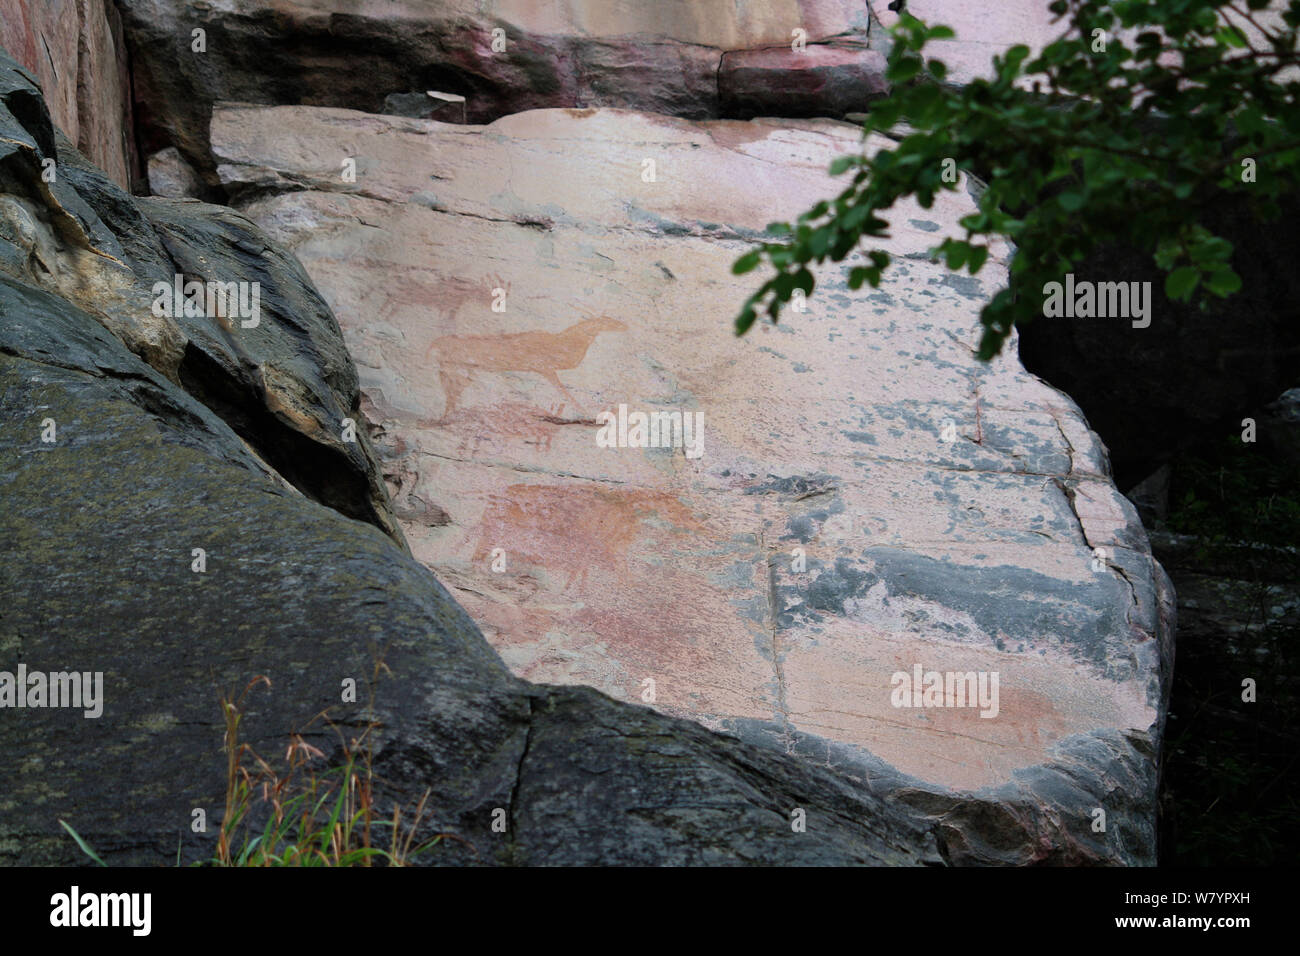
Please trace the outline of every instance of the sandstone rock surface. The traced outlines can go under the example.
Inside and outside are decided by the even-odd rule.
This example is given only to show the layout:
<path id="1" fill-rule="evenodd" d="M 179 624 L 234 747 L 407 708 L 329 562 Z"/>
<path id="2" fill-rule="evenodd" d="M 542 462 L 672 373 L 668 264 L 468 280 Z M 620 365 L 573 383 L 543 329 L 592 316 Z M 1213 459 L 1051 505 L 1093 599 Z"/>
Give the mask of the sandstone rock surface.
<path id="1" fill-rule="evenodd" d="M 888 94 L 888 86 L 884 79 L 886 67 L 884 55 L 863 46 L 827 45 L 794 50 L 787 46 L 723 54 L 717 80 L 723 115 L 745 118 L 757 116 L 841 116 L 867 108 L 871 100 Z"/>
<path id="2" fill-rule="evenodd" d="M 858 148 L 858 130 L 832 121 L 695 122 L 614 110 L 543 110 L 472 128 L 338 110 L 225 105 L 215 111 L 211 135 L 222 179 L 250 217 L 296 253 L 341 320 L 403 527 L 416 557 L 439 574 L 517 674 L 539 681 L 587 684 L 853 775 L 865 792 L 890 794 L 937 823 L 950 859 L 971 862 L 1152 862 L 1156 776 L 1172 648 L 1171 594 L 1132 507 L 1110 483 L 1103 449 L 1071 400 L 1024 372 L 1012 351 L 987 367 L 974 358 L 979 305 L 1005 280 L 1006 248 L 976 278 L 951 275 L 925 254 L 973 206 L 964 192 L 942 194 L 932 209 L 898 208 L 888 249 L 901 260 L 882 289 L 849 292 L 838 269 L 826 270 L 805 313 L 736 341 L 729 321 L 756 280 L 731 276 L 729 265 L 769 220 L 788 218 L 837 190 L 824 171 L 834 156 Z M 620 410 L 703 415 L 702 455 L 676 448 L 600 447 L 601 414 Z M 1000 676 L 1000 709 L 899 707 L 890 693 L 915 669 Z M 356 159 L 356 183 L 337 176 L 341 156 Z M 1108 813 L 1107 833 L 1091 832 L 1096 807 Z"/>
<path id="3" fill-rule="evenodd" d="M 342 732 L 352 736 L 374 717 L 380 808 L 411 811 L 428 788 L 428 817 L 417 838 L 453 832 L 428 862 L 448 864 L 942 864 L 941 837 L 928 822 L 833 771 L 579 688 L 543 688 L 515 679 L 439 582 L 379 529 L 314 498 L 313 477 L 272 466 L 265 439 L 286 440 L 283 428 L 238 433 L 249 404 L 230 406 L 220 344 L 253 368 L 275 336 L 297 335 L 299 386 L 328 382 L 341 398 L 356 374 L 325 309 L 290 257 L 229 211 L 194 203 L 131 200 L 57 138 L 32 84 L 7 61 L 0 66 L 0 441 L 0 671 L 102 673 L 102 711 L 7 705 L 0 713 L 6 784 L 0 795 L 0 863 L 85 863 L 58 821 L 65 818 L 109 863 L 161 864 L 211 858 L 226 787 L 219 694 L 236 694 L 259 673 L 272 681 L 246 703 L 242 738 L 273 760 L 295 730 L 337 761 L 337 738 L 313 718 L 326 708 Z M 161 264 L 191 272 L 204 265 L 263 280 L 270 309 L 258 328 L 206 329 L 192 316 L 179 330 L 216 368 L 198 381 L 167 365 L 167 350 L 147 353 L 129 332 L 153 322 L 147 292 L 128 304 Z M 365 684 L 379 656 L 389 670 L 378 686 L 375 709 L 339 702 L 344 679 Z M 41 161 L 57 153 L 60 193 L 43 188 Z M 95 310 L 94 288 L 121 293 L 114 316 Z M 191 832 L 196 807 L 208 812 L 208 833 Z M 806 813 L 807 832 L 792 831 L 793 810 Z M 63 278 L 42 283 L 35 259 Z M 319 465 L 322 471 L 347 471 L 338 457 Z M 196 547 L 205 551 L 206 570 L 194 570 Z"/>
<path id="4" fill-rule="evenodd" d="M 931 41 L 926 47 L 926 55 L 942 60 L 948 68 L 948 82 L 963 85 L 976 77 L 992 77 L 992 57 L 1017 44 L 1024 44 L 1034 51 L 1040 50 L 1063 32 L 1064 21 L 1058 21 L 1048 9 L 1049 0 L 1003 0 L 997 3 L 970 3 L 963 0 L 906 0 L 906 12 L 931 25 L 943 24 L 953 28 L 956 35 L 952 39 Z M 867 0 L 874 19 L 886 30 L 897 23 L 900 13 L 890 9 L 892 0 Z"/>
<path id="5" fill-rule="evenodd" d="M 119 186 L 130 188 L 133 160 L 132 120 L 129 85 L 121 20 L 112 0 L 6 0 L 0 7 L 0 46 L 29 72 L 42 89 L 53 120 L 75 144 Z"/>
<path id="6" fill-rule="evenodd" d="M 626 107 L 690 117 L 719 116 L 719 68 L 726 52 L 790 48 L 797 39 L 819 58 L 842 46 L 858 49 L 868 37 L 869 15 L 863 0 L 661 0 L 649 4 L 586 0 L 569 3 L 502 0 L 486 5 L 476 0 L 214 0 L 195 10 L 168 0 L 122 0 L 123 12 L 131 47 L 144 146 L 148 152 L 175 145 L 214 184 L 207 139 L 212 104 L 217 100 L 346 107 L 380 114 L 386 97 L 433 89 L 466 96 L 468 120 L 475 123 L 538 107 Z M 804 69 L 800 111 L 825 116 L 847 96 L 856 104 L 880 84 L 869 72 L 876 54 L 861 58 L 854 70 L 839 66 L 825 103 L 817 95 L 826 79 Z M 785 67 L 774 74 L 748 71 L 758 99 L 792 76 Z M 194 52 L 194 29 L 204 30 L 205 51 Z"/>

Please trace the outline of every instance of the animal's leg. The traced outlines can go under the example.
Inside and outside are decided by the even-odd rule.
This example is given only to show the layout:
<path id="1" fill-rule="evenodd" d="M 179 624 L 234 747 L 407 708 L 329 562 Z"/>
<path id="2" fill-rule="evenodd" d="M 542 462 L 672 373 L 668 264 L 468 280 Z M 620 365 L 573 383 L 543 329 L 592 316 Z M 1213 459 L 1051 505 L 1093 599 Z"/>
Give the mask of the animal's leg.
<path id="1" fill-rule="evenodd" d="M 550 383 L 577 407 L 581 410 L 582 406 L 576 399 L 564 386 L 557 374 L 554 370 L 541 373 Z"/>
<path id="2" fill-rule="evenodd" d="M 444 393 L 445 402 L 443 414 L 439 419 L 440 423 L 448 420 L 452 412 L 458 407 L 460 394 L 469 386 L 468 376 L 461 372 L 440 367 L 438 374 Z"/>

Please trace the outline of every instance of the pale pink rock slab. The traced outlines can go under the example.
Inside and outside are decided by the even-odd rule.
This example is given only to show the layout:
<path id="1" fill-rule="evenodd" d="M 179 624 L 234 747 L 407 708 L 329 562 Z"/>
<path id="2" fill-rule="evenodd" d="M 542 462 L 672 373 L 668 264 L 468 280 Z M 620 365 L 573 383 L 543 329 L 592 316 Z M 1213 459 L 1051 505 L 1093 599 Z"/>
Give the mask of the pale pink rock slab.
<path id="1" fill-rule="evenodd" d="M 1167 680 L 1168 588 L 1131 507 L 1108 480 L 1103 449 L 1071 400 L 1022 370 L 1013 348 L 986 367 L 975 359 L 979 308 L 1004 280 L 1008 249 L 999 246 L 978 277 L 952 275 L 925 255 L 974 205 L 964 190 L 941 194 L 928 211 L 908 204 L 892 210 L 894 266 L 879 290 L 848 291 L 840 267 L 824 268 L 806 310 L 736 340 L 729 322 L 760 278 L 732 276 L 729 266 L 761 229 L 839 191 L 825 171 L 832 157 L 859 148 L 859 130 L 833 121 L 694 122 L 617 110 L 534 110 L 479 128 L 326 109 L 219 106 L 211 130 L 224 181 L 270 188 L 244 211 L 297 254 L 337 314 L 357 364 L 403 528 L 415 554 L 439 574 L 516 672 L 535 681 L 590 684 L 622 699 L 650 701 L 658 708 L 771 745 L 822 756 L 876 784 L 935 794 L 980 793 L 1033 803 L 1033 827 L 1089 842 L 1084 806 L 1115 799 L 1117 765 L 1134 775 L 1124 799 L 1137 827 L 1150 829 L 1155 777 L 1146 755 L 1159 748 Z M 705 451 L 596 447 L 597 414 L 620 406 L 703 412 Z M 914 667 L 1000 674 L 1000 712 L 893 706 L 892 677 Z M 1038 781 L 1063 766 L 1083 766 L 1083 795 L 1066 800 Z M 339 177 L 343 157 L 356 159 L 356 183 Z"/>
<path id="2" fill-rule="evenodd" d="M 995 3 L 971 3 L 964 0 L 907 0 L 905 11 L 932 26 L 942 24 L 954 28 L 954 39 L 932 41 L 925 46 L 925 55 L 943 61 L 948 70 L 947 81 L 963 85 L 976 78 L 993 77 L 992 59 L 1015 45 L 1024 44 L 1035 54 L 1068 31 L 1069 21 L 1052 14 L 1048 8 L 1050 0 L 1001 0 Z M 1263 49 L 1269 49 L 1260 27 L 1272 33 L 1286 28 L 1281 16 L 1287 5 L 1287 0 L 1273 0 L 1269 7 L 1261 11 L 1250 11 L 1249 19 L 1231 10 L 1224 10 L 1224 20 L 1242 29 L 1251 45 Z M 899 13 L 889 10 L 890 0 L 867 0 L 875 20 L 886 30 L 897 24 Z M 1278 75 L 1279 82 L 1293 81 L 1300 68 L 1289 67 Z M 1127 30 L 1117 34 L 1126 44 L 1133 47 L 1138 30 Z M 1176 56 L 1165 54 L 1160 61 L 1167 66 L 1176 62 Z M 887 49 L 886 42 L 873 43 L 878 49 Z"/>

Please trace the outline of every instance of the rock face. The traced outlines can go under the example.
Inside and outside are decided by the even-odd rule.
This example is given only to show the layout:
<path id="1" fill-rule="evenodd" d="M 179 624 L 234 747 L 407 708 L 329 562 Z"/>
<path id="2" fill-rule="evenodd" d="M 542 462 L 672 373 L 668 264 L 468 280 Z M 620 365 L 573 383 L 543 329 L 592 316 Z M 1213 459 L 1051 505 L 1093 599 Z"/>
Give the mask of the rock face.
<path id="1" fill-rule="evenodd" d="M 886 66 L 884 55 L 865 47 L 839 46 L 813 46 L 800 49 L 785 47 L 724 53 L 718 75 L 718 85 L 723 115 L 747 118 L 755 116 L 839 116 L 866 108 L 871 100 L 887 94 L 888 88 L 884 78 Z"/>
<path id="2" fill-rule="evenodd" d="M 880 88 L 876 56 L 860 49 L 868 38 L 869 14 L 862 0 L 657 0 L 653 4 L 586 0 L 563 4 L 518 0 L 498 0 L 488 7 L 477 0 L 297 0 L 215 0 L 197 9 L 168 0 L 122 0 L 131 49 L 143 144 L 148 152 L 175 145 L 215 185 L 207 139 L 212 104 L 218 100 L 336 106 L 381 113 L 386 98 L 433 89 L 466 96 L 468 120 L 482 123 L 506 114 L 539 107 L 627 107 L 689 117 L 716 117 L 721 109 L 719 73 L 724 54 L 806 44 L 813 67 L 761 60 L 727 76 L 727 96 L 744 109 L 766 102 L 788 81 L 798 82 L 798 91 L 781 94 L 808 115 L 838 115 L 848 103 L 856 110 Z"/>
<path id="3" fill-rule="evenodd" d="M 64 817 L 114 862 L 155 863 L 211 855 L 213 838 L 188 832 L 194 807 L 219 816 L 225 782 L 218 695 L 265 673 L 273 688 L 252 700 L 244 734 L 267 753 L 326 707 L 345 730 L 378 719 L 382 802 L 410 807 L 430 788 L 428 833 L 455 833 L 436 863 L 1153 863 L 1155 795 L 1172 659 L 1173 597 L 1132 507 L 1113 487 L 1106 452 L 1072 401 L 1023 370 L 1014 348 L 991 366 L 974 359 L 979 306 L 1007 277 L 1004 247 L 977 278 L 949 275 L 926 252 L 973 207 L 963 192 L 895 212 L 894 269 L 881 290 L 849 291 L 837 267 L 819 275 L 819 295 L 781 325 L 735 340 L 728 321 L 756 281 L 728 269 L 760 229 L 836 192 L 824 169 L 834 156 L 860 148 L 857 128 L 827 120 L 696 121 L 716 116 L 842 116 L 883 93 L 883 42 L 859 0 L 755 0 L 642 4 L 379 0 L 120 1 L 133 54 L 141 140 L 160 193 L 232 196 L 239 209 L 124 194 L 110 142 L 123 78 L 108 5 L 57 2 L 61 20 L 20 3 L 5 32 L 57 96 L 58 134 L 31 77 L 0 57 L 0 560 L 0 669 L 103 673 L 103 715 L 44 708 L 0 711 L 0 746 L 21 770 L 0 805 L 0 861 L 71 862 L 78 856 L 56 821 Z M 1042 3 L 970 14 L 915 0 L 910 12 L 957 26 L 958 40 L 934 46 L 959 83 L 986 71 L 989 49 L 1048 40 Z M 388 669 L 375 711 L 338 701 L 343 681 L 364 682 L 379 655 Z M 426 90 L 444 91 L 451 117 L 472 127 L 429 121 Z M 208 295 L 204 307 L 185 307 L 191 283 Z M 311 729 L 307 739 L 331 752 L 334 736 Z"/>
<path id="4" fill-rule="evenodd" d="M 229 106 L 215 110 L 211 136 L 222 180 L 251 219 L 295 252 L 342 321 L 401 523 L 415 555 L 446 582 L 516 674 L 538 681 L 591 685 L 852 776 L 862 790 L 907 804 L 938 828 L 948 860 L 966 862 L 1153 862 L 1154 795 L 1172 647 L 1172 598 L 1132 507 L 1110 483 L 1104 451 L 1070 400 L 1023 371 L 1013 352 L 987 367 L 974 358 L 980 304 L 1005 278 L 1005 248 L 978 278 L 951 276 L 925 253 L 973 204 L 963 192 L 897 212 L 890 251 L 903 261 L 880 291 L 849 292 L 838 269 L 820 276 L 818 296 L 781 326 L 735 340 L 728 323 L 755 280 L 730 276 L 729 265 L 768 221 L 790 217 L 836 190 L 824 172 L 833 156 L 858 148 L 858 129 L 829 121 L 694 122 L 613 110 L 535 110 L 472 128 L 329 109 Z M 918 669 L 999 683 L 998 705 L 933 707 L 903 694 Z M 682 414 L 680 447 L 647 447 L 608 421 L 638 414 Z M 342 157 L 355 160 L 355 183 L 338 175 Z M 1108 817 L 1104 834 L 1091 831 L 1098 808 Z"/>
<path id="5" fill-rule="evenodd" d="M 134 164 L 131 105 L 121 21 L 112 0 L 6 0 L 0 13 L 0 45 L 23 67 L 27 69 L 44 92 L 48 109 L 56 123 L 78 147 L 118 185 L 129 188 Z"/>
<path id="6" fill-rule="evenodd" d="M 36 89 L 9 59 L 0 61 L 0 603 L 0 671 L 102 673 L 98 710 L 6 705 L 0 712 L 0 745 L 8 767 L 0 808 L 0 863 L 73 863 L 82 859 L 57 822 L 66 818 L 110 863 L 159 864 L 187 860 L 211 857 L 226 784 L 219 696 L 266 674 L 273 688 L 248 700 L 242 737 L 269 756 L 297 729 L 328 753 L 337 738 L 308 723 L 326 707 L 344 733 L 377 718 L 376 771 L 385 782 L 379 805 L 412 807 L 428 787 L 431 817 L 419 836 L 448 831 L 462 838 L 435 853 L 437 863 L 671 863 L 942 864 L 943 836 L 928 821 L 828 768 L 738 741 L 583 688 L 540 688 L 513 677 L 437 580 L 382 531 L 383 514 L 349 514 L 377 501 L 358 478 L 368 459 L 363 429 L 350 452 L 332 442 L 323 423 L 355 407 L 355 373 L 330 315 L 291 257 L 232 212 L 194 202 L 133 201 L 56 136 Z M 166 322 L 152 313 L 149 283 L 173 270 L 204 278 L 228 274 L 262 282 L 263 310 L 257 327 L 191 314 Z M 338 702 L 344 679 L 364 683 L 378 656 L 387 666 L 374 711 Z M 195 807 L 209 812 L 208 834 L 190 832 Z M 331 499 L 321 485 L 343 481 L 352 497 Z M 42 181 L 43 160 L 58 157 L 54 187 Z M 301 458 L 277 460 L 272 441 L 285 443 Z M 790 826 L 795 809 L 806 813 L 806 832 Z M 506 813 L 506 832 L 492 829 L 495 811 Z"/>
<path id="7" fill-rule="evenodd" d="M 10 242 L 0 260 L 0 270 L 19 281 L 50 291 L 94 315 L 129 348 L 218 413 L 262 458 L 310 496 L 350 516 L 376 524 L 400 540 L 359 414 L 357 380 L 335 319 L 295 260 L 271 246 L 251 223 L 228 210 L 197 203 L 131 199 L 65 144 L 59 149 L 35 88 L 12 68 L 0 75 L 0 89 L 15 135 L 7 150 L 14 158 L 61 156 L 54 183 L 16 181 L 0 199 L 0 231 Z M 201 282 L 206 306 L 219 288 L 225 305 L 213 311 L 194 309 L 175 293 L 159 294 L 158 287 L 173 288 Z"/>
<path id="8" fill-rule="evenodd" d="M 166 147 L 148 158 L 147 171 L 150 193 L 161 198 L 200 198 L 203 191 L 202 183 L 193 169 L 175 147 Z"/>
<path id="9" fill-rule="evenodd" d="M 931 41 L 925 48 L 926 55 L 942 60 L 948 68 L 948 83 L 966 84 L 976 77 L 992 77 L 991 58 L 1017 44 L 1025 44 L 1036 52 L 1063 33 L 1064 21 L 1058 21 L 1048 9 L 1050 0 L 1003 0 L 990 4 L 953 2 L 949 0 L 905 0 L 906 12 L 931 25 L 943 24 L 952 27 L 956 35 L 952 39 Z M 874 19 L 881 27 L 888 29 L 898 23 L 899 11 L 891 10 L 895 0 L 866 0 Z M 887 48 L 878 38 L 874 45 Z"/>

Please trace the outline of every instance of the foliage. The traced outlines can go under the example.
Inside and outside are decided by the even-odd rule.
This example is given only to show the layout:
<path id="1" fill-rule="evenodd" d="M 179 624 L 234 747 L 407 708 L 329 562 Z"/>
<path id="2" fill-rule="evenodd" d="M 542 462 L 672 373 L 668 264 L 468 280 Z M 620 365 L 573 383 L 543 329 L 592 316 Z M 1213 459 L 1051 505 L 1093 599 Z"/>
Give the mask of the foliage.
<path id="1" fill-rule="evenodd" d="M 436 845 L 444 835 L 412 847 L 415 831 L 424 815 L 428 791 L 416 807 L 411 821 L 404 828 L 399 807 L 394 809 L 392 820 L 379 818 L 376 808 L 370 736 L 376 724 L 370 722 L 359 737 L 347 742 L 341 737 L 343 764 L 321 773 L 313 770 L 310 762 L 325 755 L 294 733 L 285 755 L 286 771 L 279 772 L 238 738 L 245 698 L 256 684 L 271 682 L 261 676 L 252 681 L 236 701 L 224 696 L 221 703 L 226 722 L 227 784 L 225 808 L 212 865 L 244 867 L 273 866 L 371 866 L 376 860 L 399 866 Z M 252 823 L 255 793 L 260 791 L 265 820 L 260 832 Z M 375 838 L 380 830 L 389 830 L 387 846 L 375 846 Z"/>
<path id="2" fill-rule="evenodd" d="M 280 772 L 238 737 L 249 692 L 261 683 L 270 688 L 270 680 L 261 675 L 249 683 L 237 699 L 223 694 L 221 704 L 226 727 L 224 749 L 228 758 L 225 806 L 214 856 L 204 864 L 219 867 L 339 866 L 407 865 L 454 835 L 442 833 L 416 845 L 414 836 L 426 814 L 428 790 L 405 820 L 400 806 L 393 808 L 391 818 L 380 815 L 376 799 L 371 736 L 377 725 L 372 718 L 360 735 L 347 741 L 339 731 L 342 763 L 319 772 L 312 763 L 325 757 L 300 734 L 293 734 L 285 754 L 285 769 Z M 71 826 L 60 820 L 82 852 L 101 866 L 107 865 Z M 383 664 L 376 663 L 375 683 Z"/>
<path id="3" fill-rule="evenodd" d="M 820 202 L 791 223 L 772 223 L 767 241 L 737 259 L 732 271 L 742 275 L 765 261 L 775 272 L 743 305 L 734 326 L 743 335 L 763 312 L 774 323 L 796 289 L 811 295 L 815 282 L 811 265 L 848 259 L 862 241 L 888 239 L 887 210 L 907 196 L 929 209 L 940 190 L 959 188 L 952 168 L 979 173 L 989 180 L 976 211 L 960 220 L 965 237 L 947 236 L 934 251 L 950 269 L 978 273 L 990 256 L 989 240 L 1005 236 L 1018 249 L 1011 263 L 1012 287 L 998 292 L 982 311 L 981 358 L 995 356 L 1013 327 L 1041 314 L 1043 286 L 1060 281 L 1101 244 L 1119 238 L 1154 256 L 1169 298 L 1190 301 L 1203 293 L 1225 298 L 1242 285 L 1231 264 L 1232 245 L 1199 223 L 1208 204 L 1243 202 L 1264 220 L 1277 217 L 1279 198 L 1295 190 L 1300 177 L 1300 84 L 1278 73 L 1296 65 L 1300 0 L 1290 0 L 1281 25 L 1266 30 L 1259 13 L 1269 0 L 1055 0 L 1048 8 L 1069 27 L 1037 56 L 1020 44 L 993 59 L 993 76 L 955 88 L 945 84 L 946 66 L 923 54 L 929 40 L 951 38 L 954 31 L 902 14 L 888 61 L 889 97 L 872 105 L 863 133 L 887 132 L 904 121 L 914 128 L 891 148 L 841 157 L 832 164 L 831 175 L 853 174 L 849 185 L 833 200 Z M 891 259 L 881 248 L 870 248 L 848 272 L 849 287 L 878 284 Z"/>
<path id="4" fill-rule="evenodd" d="M 1219 445 L 1201 453 L 1184 453 L 1171 465 L 1177 481 L 1174 491 L 1174 506 L 1167 520 L 1171 531 L 1198 536 L 1202 548 L 1220 548 L 1239 541 L 1259 542 L 1270 546 L 1270 554 L 1300 545 L 1300 478 L 1291 465 L 1262 454 L 1257 446 L 1246 444 L 1234 433 Z M 1300 581 L 1300 557 L 1294 578 Z M 1272 566 L 1278 558 L 1270 557 L 1267 562 Z"/>

